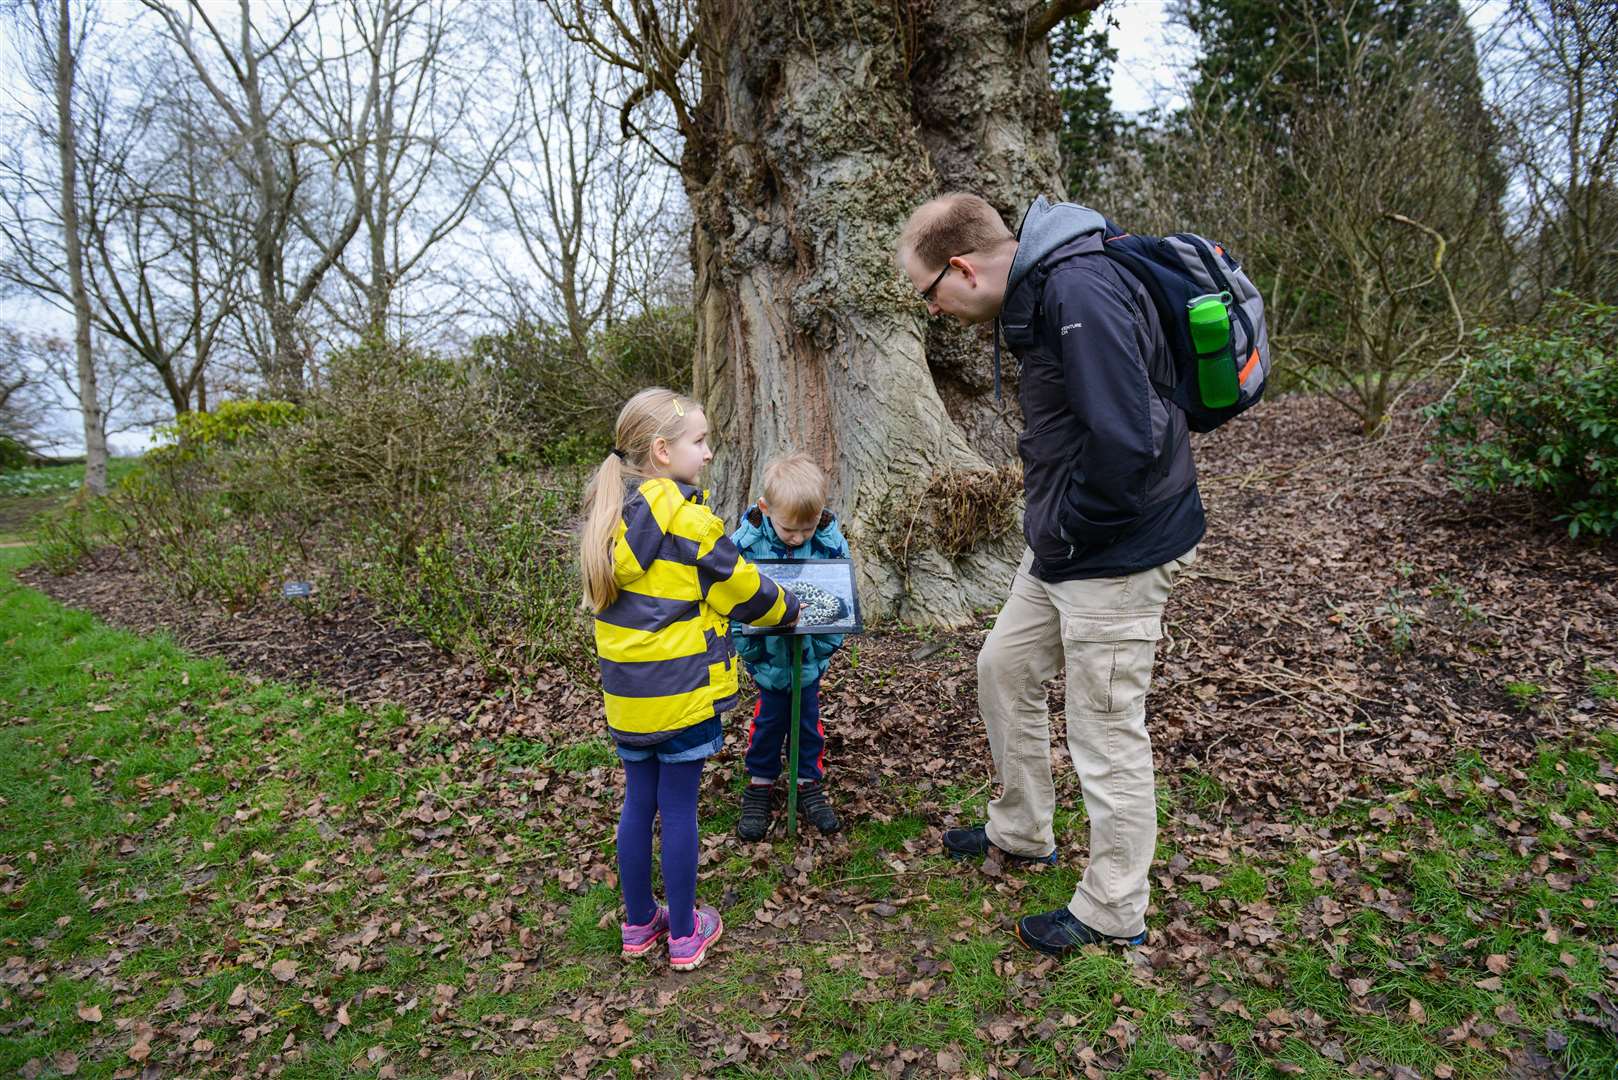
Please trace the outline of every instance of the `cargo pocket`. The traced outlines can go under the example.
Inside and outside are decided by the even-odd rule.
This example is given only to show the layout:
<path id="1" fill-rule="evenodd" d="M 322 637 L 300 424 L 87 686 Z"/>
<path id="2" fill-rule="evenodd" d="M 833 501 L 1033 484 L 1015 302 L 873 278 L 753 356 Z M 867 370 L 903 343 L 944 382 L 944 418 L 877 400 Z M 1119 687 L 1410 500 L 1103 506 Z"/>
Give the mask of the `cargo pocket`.
<path id="1" fill-rule="evenodd" d="M 1115 616 L 1076 615 L 1063 617 L 1062 628 L 1066 661 L 1068 707 L 1096 714 L 1131 716 L 1143 711 L 1155 654 L 1155 643 L 1162 635 L 1160 616 L 1122 614 Z"/>

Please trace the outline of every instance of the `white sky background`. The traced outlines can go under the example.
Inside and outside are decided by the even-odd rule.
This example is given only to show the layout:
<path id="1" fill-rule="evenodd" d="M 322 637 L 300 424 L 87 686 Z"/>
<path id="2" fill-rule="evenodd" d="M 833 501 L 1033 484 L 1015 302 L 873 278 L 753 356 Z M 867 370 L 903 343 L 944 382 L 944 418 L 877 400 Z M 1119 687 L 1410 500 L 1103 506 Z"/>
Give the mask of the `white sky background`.
<path id="1" fill-rule="evenodd" d="M 1169 25 L 1167 0 L 1126 0 L 1110 7 L 1106 13 L 1118 24 L 1111 32 L 1111 43 L 1118 51 L 1110 83 L 1113 109 L 1126 114 L 1138 113 L 1160 103 L 1172 107 L 1183 100 L 1174 88 L 1195 51 L 1193 38 L 1186 29 Z"/>
<path id="2" fill-rule="evenodd" d="M 1107 5 L 1106 13 L 1118 24 L 1112 31 L 1110 43 L 1119 51 L 1110 82 L 1113 108 L 1127 116 L 1160 105 L 1171 109 L 1185 104 L 1179 89 L 1180 82 L 1189 75 L 1189 66 L 1196 53 L 1195 39 L 1186 28 L 1169 23 L 1170 0 L 1125 0 Z M 1490 28 L 1506 9 L 1508 0 L 1461 0 L 1481 47 Z"/>
<path id="3" fill-rule="evenodd" d="M 1122 0 L 1108 5 L 1107 12 L 1116 23 L 1110 40 L 1119 52 L 1110 77 L 1114 109 L 1129 116 L 1157 105 L 1172 109 L 1184 102 L 1179 87 L 1189 76 L 1189 65 L 1195 54 L 1195 42 L 1187 29 L 1169 24 L 1170 0 Z M 47 329 L 70 337 L 73 328 L 70 316 L 23 296 L 13 296 L 0 303 L 0 318 L 28 329 Z M 1473 27 L 1480 40 L 1505 8 L 1507 0 L 1464 0 Z M 76 414 L 63 414 L 58 425 L 63 434 L 62 453 L 82 453 L 82 436 Z M 134 0 L 103 0 L 103 20 L 114 25 L 139 13 Z M 150 443 L 150 432 L 134 431 L 113 437 L 115 452 L 138 453 Z M 210 10 L 228 24 L 236 18 L 236 0 L 208 0 Z M 17 72 L 0 73 L 0 87 L 8 93 L 17 93 Z M 462 226 L 468 240 L 480 228 L 470 218 Z"/>

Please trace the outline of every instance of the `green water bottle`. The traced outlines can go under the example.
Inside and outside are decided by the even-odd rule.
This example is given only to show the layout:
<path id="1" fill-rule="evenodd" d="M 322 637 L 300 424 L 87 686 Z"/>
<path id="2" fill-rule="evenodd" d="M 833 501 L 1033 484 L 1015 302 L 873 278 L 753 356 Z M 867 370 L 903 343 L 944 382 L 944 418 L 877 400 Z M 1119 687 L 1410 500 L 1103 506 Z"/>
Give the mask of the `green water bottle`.
<path id="1" fill-rule="evenodd" d="M 1193 344 L 1198 356 L 1198 386 L 1202 403 L 1209 408 L 1224 408 L 1237 403 L 1240 389 L 1232 350 L 1229 305 L 1232 299 L 1229 292 L 1198 296 L 1188 302 L 1188 319 Z"/>

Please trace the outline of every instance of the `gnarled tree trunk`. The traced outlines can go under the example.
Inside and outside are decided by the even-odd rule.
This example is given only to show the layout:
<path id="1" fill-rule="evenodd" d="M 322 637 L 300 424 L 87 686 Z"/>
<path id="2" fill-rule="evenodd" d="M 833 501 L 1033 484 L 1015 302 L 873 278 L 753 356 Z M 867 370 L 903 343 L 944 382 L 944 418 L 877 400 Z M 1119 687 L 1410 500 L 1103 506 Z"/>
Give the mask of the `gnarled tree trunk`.
<path id="1" fill-rule="evenodd" d="M 1015 363 L 1007 352 L 1003 402 L 992 395 L 990 330 L 932 323 L 892 257 L 899 230 L 911 210 L 931 195 L 962 188 L 986 195 L 1015 227 L 1025 204 L 1040 192 L 1062 194 L 1056 135 L 1059 120 L 1041 19 L 1051 8 L 1001 0 L 932 5 L 854 0 L 747 5 L 726 0 L 700 5 L 702 96 L 694 119 L 706 137 L 687 137 L 681 168 L 696 215 L 692 246 L 698 308 L 697 392 L 718 435 L 713 479 L 716 505 L 732 515 L 757 496 L 763 462 L 791 447 L 814 455 L 833 479 L 834 498 L 861 568 L 863 600 L 869 613 L 928 623 L 954 623 L 1003 600 L 1021 549 Z"/>

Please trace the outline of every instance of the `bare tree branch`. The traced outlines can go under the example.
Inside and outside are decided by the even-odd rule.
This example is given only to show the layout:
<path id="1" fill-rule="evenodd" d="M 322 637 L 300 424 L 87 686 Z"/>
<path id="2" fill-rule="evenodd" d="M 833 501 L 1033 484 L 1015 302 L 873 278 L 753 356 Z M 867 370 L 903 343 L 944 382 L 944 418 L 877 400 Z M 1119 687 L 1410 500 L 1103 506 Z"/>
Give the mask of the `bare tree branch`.
<path id="1" fill-rule="evenodd" d="M 1051 0 L 1049 4 L 1037 5 L 1035 9 L 1030 11 L 1030 18 L 1024 40 L 1028 42 L 1043 40 L 1054 28 L 1064 20 L 1074 15 L 1091 12 L 1099 8 L 1104 0 Z"/>

